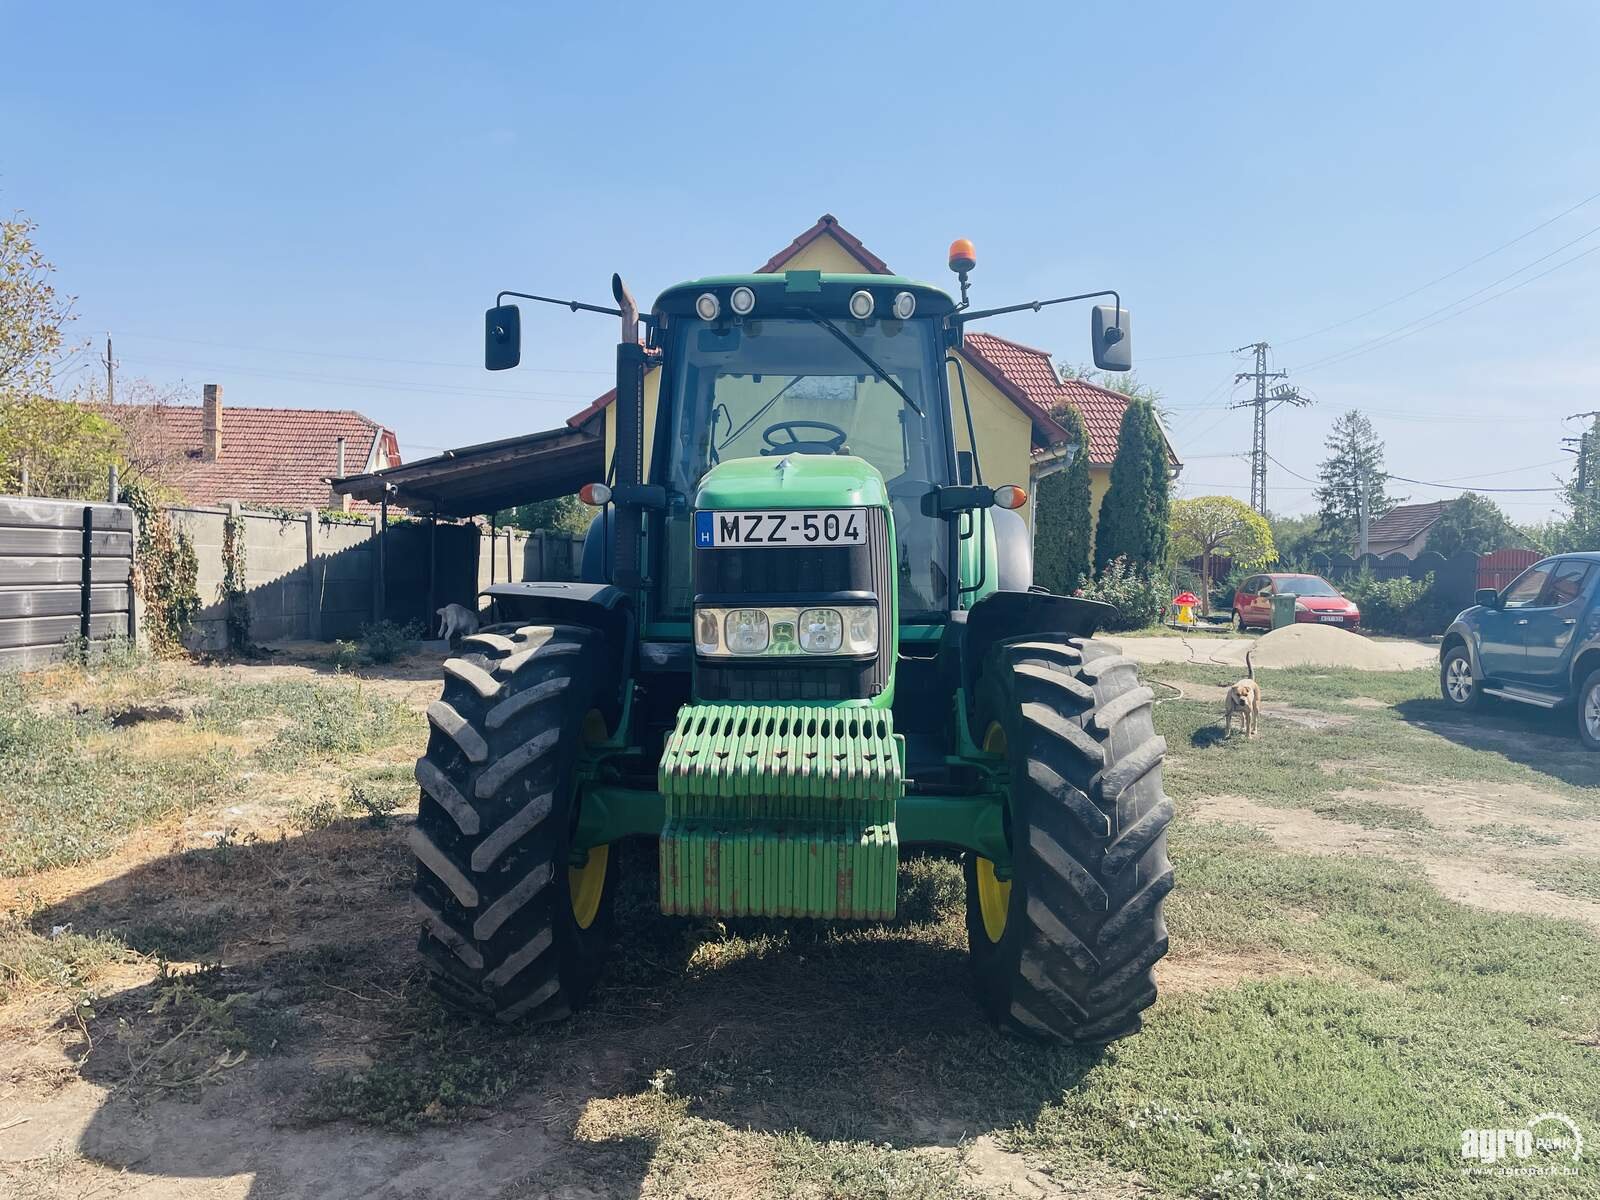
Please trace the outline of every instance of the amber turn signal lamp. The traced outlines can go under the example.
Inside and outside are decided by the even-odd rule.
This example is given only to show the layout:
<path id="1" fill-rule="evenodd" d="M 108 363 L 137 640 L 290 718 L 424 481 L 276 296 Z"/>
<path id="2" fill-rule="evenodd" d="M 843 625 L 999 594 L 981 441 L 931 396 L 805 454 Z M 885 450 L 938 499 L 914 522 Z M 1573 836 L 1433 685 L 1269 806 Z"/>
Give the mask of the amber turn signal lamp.
<path id="1" fill-rule="evenodd" d="M 1014 484 L 1000 485 L 994 489 L 994 503 L 996 507 L 1012 510 L 1020 509 L 1027 503 L 1028 493 L 1023 487 Z"/>
<path id="2" fill-rule="evenodd" d="M 950 244 L 948 260 L 949 269 L 959 274 L 970 272 L 975 268 L 976 262 L 974 245 L 970 239 L 958 238 Z"/>
<path id="3" fill-rule="evenodd" d="M 594 507 L 601 507 L 610 502 L 612 495 L 611 487 L 603 483 L 590 483 L 584 485 L 579 489 L 578 496 L 583 504 Z"/>

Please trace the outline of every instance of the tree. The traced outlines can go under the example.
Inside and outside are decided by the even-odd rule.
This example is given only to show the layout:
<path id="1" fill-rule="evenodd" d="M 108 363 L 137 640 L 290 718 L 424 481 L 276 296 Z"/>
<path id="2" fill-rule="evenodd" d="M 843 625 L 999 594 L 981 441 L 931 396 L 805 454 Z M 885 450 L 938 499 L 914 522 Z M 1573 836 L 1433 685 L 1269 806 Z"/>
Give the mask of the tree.
<path id="1" fill-rule="evenodd" d="M 574 495 L 567 495 L 522 505 L 498 514 L 498 523 L 532 532 L 545 531 L 578 534 L 586 533 L 594 513 Z"/>
<path id="2" fill-rule="evenodd" d="M 1212 557 L 1220 553 L 1231 558 L 1235 566 L 1248 570 L 1270 565 L 1277 557 L 1272 532 L 1266 519 L 1238 499 L 1224 496 L 1204 496 L 1175 501 L 1171 508 L 1171 542 L 1174 556 L 1185 561 L 1197 557 L 1201 560 L 1201 603 L 1209 607 Z"/>
<path id="3" fill-rule="evenodd" d="M 1361 498 L 1364 491 L 1369 522 L 1399 502 L 1387 493 L 1383 445 L 1367 417 L 1357 410 L 1350 410 L 1336 420 L 1325 443 L 1329 456 L 1319 466 L 1319 484 L 1314 493 L 1319 506 L 1320 544 L 1323 550 L 1353 552 L 1358 548 Z"/>
<path id="4" fill-rule="evenodd" d="M 1097 574 L 1119 556 L 1140 570 L 1149 571 L 1166 564 L 1169 534 L 1169 480 L 1166 444 L 1152 407 L 1147 400 L 1134 400 L 1126 407 L 1120 429 L 1117 452 L 1111 469 L 1109 489 L 1102 501 L 1095 537 L 1094 558 Z"/>
<path id="5" fill-rule="evenodd" d="M 1051 413 L 1079 448 L 1070 466 L 1046 476 L 1037 485 L 1035 501 L 1035 581 L 1059 595 L 1069 595 L 1091 577 L 1091 486 L 1087 434 L 1080 414 L 1068 404 Z"/>
<path id="6" fill-rule="evenodd" d="M 49 389 L 51 371 L 63 343 L 63 328 L 70 319 L 70 301 L 58 298 L 49 280 L 55 268 L 43 258 L 32 241 L 37 225 L 19 213 L 0 223 L 0 407 L 45 395 Z"/>
<path id="7" fill-rule="evenodd" d="M 105 500 L 110 467 L 123 465 L 123 435 L 116 425 L 98 412 L 83 405 L 41 397 L 27 397 L 0 406 L 0 493 L 21 493 L 25 471 L 28 495 L 62 498 Z"/>
<path id="8" fill-rule="evenodd" d="M 1058 368 L 1058 374 L 1063 382 L 1075 381 L 1087 383 L 1126 397 L 1130 400 L 1144 400 L 1151 404 L 1162 417 L 1169 416 L 1163 404 L 1163 393 L 1154 387 L 1143 383 L 1135 372 L 1105 372 L 1084 364 L 1072 364 L 1064 362 Z"/>
<path id="9" fill-rule="evenodd" d="M 1562 500 L 1571 515 L 1552 526 L 1550 552 L 1563 553 L 1600 549 L 1600 417 L 1596 417 L 1581 442 L 1572 477 L 1563 488 Z"/>
<path id="10" fill-rule="evenodd" d="M 1293 516 L 1282 516 L 1269 513 L 1266 518 L 1271 531 L 1279 562 L 1301 566 L 1316 549 L 1320 538 L 1320 524 L 1317 514 L 1312 513 Z"/>
<path id="11" fill-rule="evenodd" d="M 1448 504 L 1428 535 L 1426 549 L 1450 557 L 1464 550 L 1482 554 L 1503 548 L 1522 548 L 1530 545 L 1530 540 L 1492 500 L 1468 491 Z"/>

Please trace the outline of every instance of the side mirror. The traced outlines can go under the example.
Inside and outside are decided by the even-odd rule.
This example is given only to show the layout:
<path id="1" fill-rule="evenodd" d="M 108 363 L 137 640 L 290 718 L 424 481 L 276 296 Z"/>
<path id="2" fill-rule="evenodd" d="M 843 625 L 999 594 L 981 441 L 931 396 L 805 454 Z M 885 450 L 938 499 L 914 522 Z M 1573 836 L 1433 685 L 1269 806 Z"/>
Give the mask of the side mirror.
<path id="1" fill-rule="evenodd" d="M 1099 370 L 1123 372 L 1132 369 L 1131 332 L 1130 315 L 1126 309 L 1117 309 L 1109 305 L 1097 305 L 1092 308 L 1091 327 L 1093 362 Z"/>
<path id="2" fill-rule="evenodd" d="M 963 486 L 972 484 L 974 475 L 973 466 L 973 455 L 971 451 L 958 451 L 956 456 L 957 460 L 957 482 Z"/>
<path id="3" fill-rule="evenodd" d="M 1498 608 L 1499 593 L 1494 589 L 1490 588 L 1478 588 L 1475 593 L 1475 604 L 1491 608 Z"/>
<path id="4" fill-rule="evenodd" d="M 493 307 L 485 312 L 485 368 L 491 371 L 507 370 L 520 364 L 520 310 L 515 304 Z"/>

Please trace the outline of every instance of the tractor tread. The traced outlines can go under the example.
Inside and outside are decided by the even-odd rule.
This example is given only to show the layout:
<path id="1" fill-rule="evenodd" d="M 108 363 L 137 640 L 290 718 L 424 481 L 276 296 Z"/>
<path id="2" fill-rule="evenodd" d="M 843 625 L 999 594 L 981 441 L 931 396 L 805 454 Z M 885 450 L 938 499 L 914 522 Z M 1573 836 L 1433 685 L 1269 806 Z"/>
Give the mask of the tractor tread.
<path id="1" fill-rule="evenodd" d="M 598 633 L 571 625 L 498 625 L 462 639 L 460 654 L 445 661 L 443 695 L 429 707 L 429 742 L 415 772 L 421 789 L 418 816 L 410 838 L 418 867 L 413 899 L 422 960 L 443 998 L 454 1004 L 502 1021 L 558 1019 L 579 1006 L 598 973 L 609 923 L 611 886 L 604 892 L 600 917 L 580 930 L 567 901 L 574 776 L 584 721 L 605 693 Z"/>
<path id="2" fill-rule="evenodd" d="M 1102 1044 L 1138 1030 L 1141 1011 L 1155 1000 L 1153 969 L 1169 944 L 1160 906 L 1174 882 L 1165 839 L 1174 808 L 1162 791 L 1160 768 L 1166 745 L 1153 729 L 1153 692 L 1139 683 L 1134 661 L 1091 639 L 1063 637 L 1058 644 L 1033 638 L 994 646 L 981 670 L 976 700 L 978 729 L 999 723 L 1005 732 L 1010 763 L 1013 856 L 1009 915 L 1000 942 L 989 941 L 977 902 L 975 860 L 968 855 L 968 931 L 981 999 L 1001 1028 L 1029 1038 Z"/>

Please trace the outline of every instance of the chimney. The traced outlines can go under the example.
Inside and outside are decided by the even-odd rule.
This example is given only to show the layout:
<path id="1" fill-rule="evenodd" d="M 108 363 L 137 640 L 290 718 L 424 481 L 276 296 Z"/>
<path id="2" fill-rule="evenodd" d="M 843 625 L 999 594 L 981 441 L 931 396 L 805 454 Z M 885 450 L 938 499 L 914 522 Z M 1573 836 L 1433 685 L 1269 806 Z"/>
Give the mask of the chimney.
<path id="1" fill-rule="evenodd" d="M 342 436 L 336 438 L 337 464 L 335 478 L 342 479 L 346 473 L 346 438 Z M 345 512 L 350 512 L 350 498 L 347 494 L 343 494 L 333 491 L 330 497 L 330 507 Z"/>
<path id="2" fill-rule="evenodd" d="M 221 385 L 207 383 L 203 387 L 203 424 L 202 457 L 203 461 L 218 461 L 222 452 L 221 425 Z"/>

